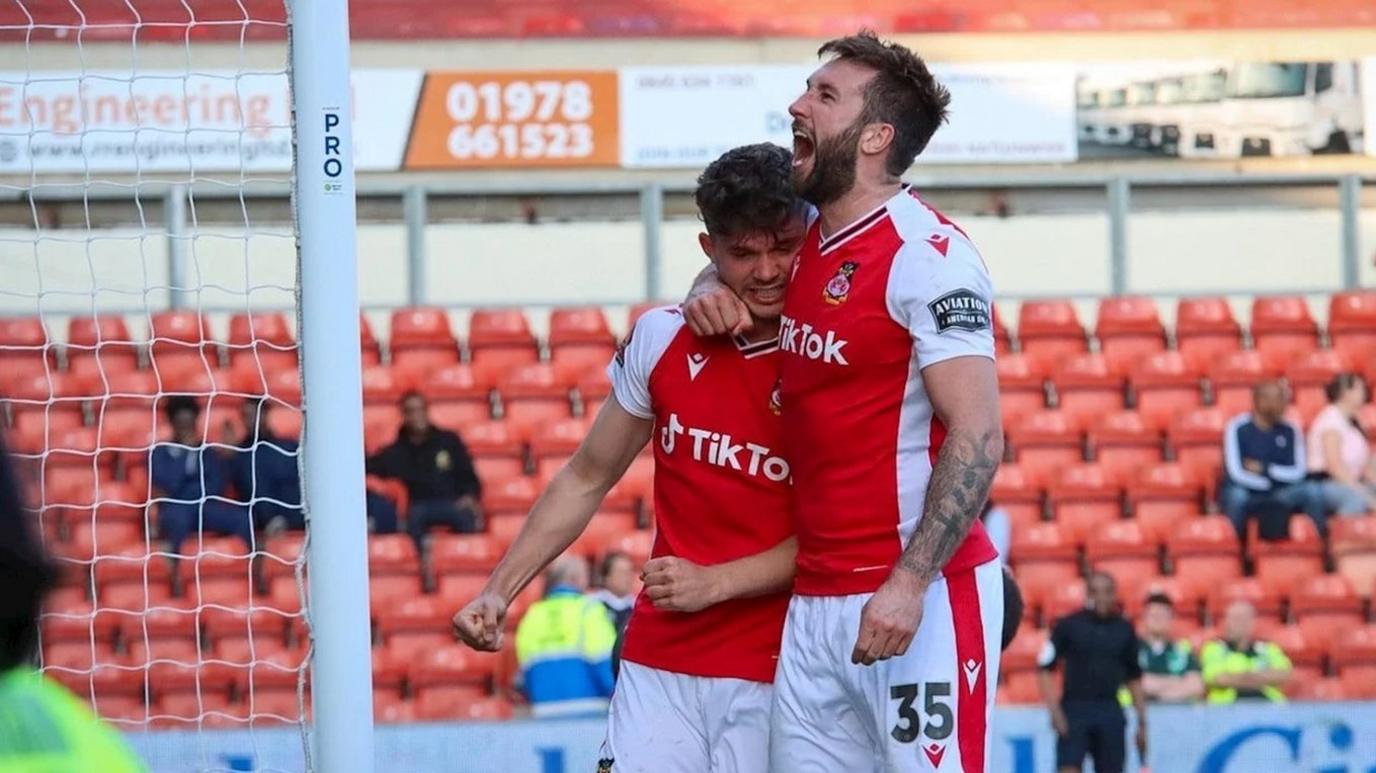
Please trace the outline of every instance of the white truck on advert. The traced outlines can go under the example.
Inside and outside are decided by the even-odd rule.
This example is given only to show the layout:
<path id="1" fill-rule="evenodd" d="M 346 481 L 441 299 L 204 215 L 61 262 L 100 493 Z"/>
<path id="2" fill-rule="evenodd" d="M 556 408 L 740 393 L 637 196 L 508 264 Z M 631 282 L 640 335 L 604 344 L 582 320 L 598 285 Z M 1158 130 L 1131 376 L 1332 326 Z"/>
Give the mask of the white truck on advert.
<path id="1" fill-rule="evenodd" d="M 1230 75 L 1214 143 L 1217 156 L 1228 158 L 1248 156 L 1305 156 L 1320 153 L 1360 152 L 1363 145 L 1363 109 L 1358 62 L 1280 62 L 1235 64 Z"/>

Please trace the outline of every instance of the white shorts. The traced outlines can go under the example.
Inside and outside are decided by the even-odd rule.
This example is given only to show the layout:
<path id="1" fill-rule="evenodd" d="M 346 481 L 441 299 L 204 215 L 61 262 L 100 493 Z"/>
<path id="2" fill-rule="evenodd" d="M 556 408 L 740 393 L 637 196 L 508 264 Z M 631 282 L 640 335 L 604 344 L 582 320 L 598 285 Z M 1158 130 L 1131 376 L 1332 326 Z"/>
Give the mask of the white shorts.
<path id="1" fill-rule="evenodd" d="M 772 687 L 767 684 L 739 679 L 691 676 L 652 668 L 623 660 L 609 710 L 607 735 L 600 754 L 599 773 L 760 773 L 767 769 L 768 759 Z"/>
<path id="2" fill-rule="evenodd" d="M 861 610 L 871 594 L 830 597 L 794 596 L 789 607 L 776 679 L 769 770 L 777 773 L 909 773 L 915 771 L 986 773 L 990 749 L 987 729 L 997 685 L 1003 610 L 1003 577 L 999 561 L 991 561 L 973 570 L 933 581 L 925 596 L 922 623 L 905 655 L 868 666 L 851 664 L 851 654 L 858 635 Z"/>

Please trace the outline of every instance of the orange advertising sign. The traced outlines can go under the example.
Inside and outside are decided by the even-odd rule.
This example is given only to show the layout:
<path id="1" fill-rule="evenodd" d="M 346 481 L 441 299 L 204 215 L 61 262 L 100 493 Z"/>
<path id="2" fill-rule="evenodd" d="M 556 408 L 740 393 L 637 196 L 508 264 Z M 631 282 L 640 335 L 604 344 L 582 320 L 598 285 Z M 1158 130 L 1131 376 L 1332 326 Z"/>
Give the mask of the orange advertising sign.
<path id="1" fill-rule="evenodd" d="M 508 167 L 616 166 L 619 162 L 618 74 L 614 71 L 428 72 L 423 86 L 404 164 L 407 169 L 442 169 Z"/>

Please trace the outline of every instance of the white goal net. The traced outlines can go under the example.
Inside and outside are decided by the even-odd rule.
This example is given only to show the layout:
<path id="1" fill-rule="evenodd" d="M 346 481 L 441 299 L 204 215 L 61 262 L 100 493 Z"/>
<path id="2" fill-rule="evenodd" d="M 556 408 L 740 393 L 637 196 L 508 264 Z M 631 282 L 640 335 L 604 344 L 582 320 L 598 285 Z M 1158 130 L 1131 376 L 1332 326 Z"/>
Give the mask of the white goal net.
<path id="1" fill-rule="evenodd" d="M 309 766 L 304 740 L 311 700 L 307 665 L 311 636 L 305 612 L 304 532 L 297 443 L 302 423 L 297 337 L 297 257 L 291 207 L 287 204 L 293 157 L 286 12 L 280 0 L 12 0 L 0 8 L 0 385 L 6 441 L 19 460 L 47 549 L 62 562 L 62 584 L 47 600 L 41 628 L 41 668 L 122 729 L 152 770 L 301 770 Z"/>

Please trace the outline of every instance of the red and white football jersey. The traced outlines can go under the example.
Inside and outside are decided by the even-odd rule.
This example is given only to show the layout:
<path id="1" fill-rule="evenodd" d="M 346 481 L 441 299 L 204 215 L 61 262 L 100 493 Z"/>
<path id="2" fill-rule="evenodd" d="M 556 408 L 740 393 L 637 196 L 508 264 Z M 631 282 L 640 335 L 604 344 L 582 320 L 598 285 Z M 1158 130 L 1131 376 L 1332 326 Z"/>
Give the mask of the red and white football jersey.
<path id="1" fill-rule="evenodd" d="M 946 359 L 970 355 L 994 358 L 991 279 L 979 253 L 960 229 L 905 189 L 874 211 L 824 240 L 814 221 L 796 263 L 787 295 L 780 338 L 784 446 L 793 465 L 796 529 L 800 541 L 795 592 L 806 595 L 844 595 L 873 592 L 886 579 L 922 516 L 928 481 L 945 432 L 926 394 L 921 370 Z M 968 569 L 997 556 L 979 522 L 946 567 L 946 573 Z"/>
<path id="2" fill-rule="evenodd" d="M 790 536 L 790 464 L 779 454 L 781 427 L 776 389 L 779 381 L 777 340 L 751 344 L 731 337 L 697 338 L 686 326 L 678 309 L 667 306 L 642 315 L 609 369 L 615 399 L 631 415 L 654 420 L 654 495 L 656 534 L 652 556 L 677 556 L 703 565 L 718 564 L 766 551 Z M 622 652 L 624 660 L 676 673 L 772 682 L 789 595 L 732 600 L 689 615 L 657 609 L 642 593 L 629 621 Z"/>

